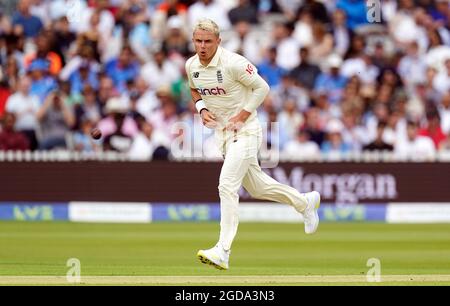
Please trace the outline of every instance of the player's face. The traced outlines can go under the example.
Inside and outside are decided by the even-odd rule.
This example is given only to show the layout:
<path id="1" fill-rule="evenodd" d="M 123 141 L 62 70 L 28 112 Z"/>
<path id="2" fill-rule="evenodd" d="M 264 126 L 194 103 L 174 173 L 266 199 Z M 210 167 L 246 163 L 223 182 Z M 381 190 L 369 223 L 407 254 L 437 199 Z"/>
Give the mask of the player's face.
<path id="1" fill-rule="evenodd" d="M 214 56 L 216 52 L 221 41 L 221 39 L 217 36 L 214 33 L 202 30 L 196 30 L 193 35 L 193 41 L 195 48 L 195 50 L 199 57 L 202 63 L 209 63 Z"/>

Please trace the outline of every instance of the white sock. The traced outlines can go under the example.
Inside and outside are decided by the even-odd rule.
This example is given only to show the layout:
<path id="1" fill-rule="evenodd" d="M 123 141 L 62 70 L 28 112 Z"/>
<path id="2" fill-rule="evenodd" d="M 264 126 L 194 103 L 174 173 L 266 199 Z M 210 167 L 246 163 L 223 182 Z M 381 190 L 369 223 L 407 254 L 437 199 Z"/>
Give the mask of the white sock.
<path id="1" fill-rule="evenodd" d="M 233 241 L 237 232 L 239 220 L 238 210 L 237 205 L 233 207 L 235 205 L 221 205 L 221 217 L 220 228 L 221 226 L 220 233 L 219 243 L 224 250 L 230 250 Z"/>

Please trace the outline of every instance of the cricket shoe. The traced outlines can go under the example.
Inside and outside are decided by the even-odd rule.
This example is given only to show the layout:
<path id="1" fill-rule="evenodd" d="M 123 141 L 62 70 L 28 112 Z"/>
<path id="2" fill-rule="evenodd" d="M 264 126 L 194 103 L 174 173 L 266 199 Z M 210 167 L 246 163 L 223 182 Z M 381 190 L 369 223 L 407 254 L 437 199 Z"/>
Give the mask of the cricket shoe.
<path id="1" fill-rule="evenodd" d="M 303 215 L 304 220 L 305 232 L 307 234 L 312 234 L 316 232 L 319 224 L 319 220 L 318 209 L 320 206 L 320 202 L 321 200 L 319 192 L 315 191 L 311 191 L 313 192 L 305 193 L 301 194 L 305 200 L 306 204 L 306 208 L 304 210 L 300 210 L 296 205 L 295 208 L 296 210 Z"/>
<path id="2" fill-rule="evenodd" d="M 206 250 L 202 250 L 198 251 L 197 256 L 198 258 L 202 263 L 210 265 L 220 270 L 228 270 L 229 266 L 228 261 L 229 263 L 229 256 L 231 251 L 229 249 L 228 251 L 224 250 L 222 246 L 218 244 L 216 246 L 210 249 Z"/>

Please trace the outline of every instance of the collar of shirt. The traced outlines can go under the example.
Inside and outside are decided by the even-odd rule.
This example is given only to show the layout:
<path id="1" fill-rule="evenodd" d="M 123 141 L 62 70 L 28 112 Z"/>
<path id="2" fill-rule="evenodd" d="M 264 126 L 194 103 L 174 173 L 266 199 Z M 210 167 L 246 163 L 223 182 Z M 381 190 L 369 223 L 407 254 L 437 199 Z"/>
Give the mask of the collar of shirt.
<path id="1" fill-rule="evenodd" d="M 219 60 L 223 52 L 223 48 L 220 46 L 219 46 L 214 56 L 211 61 L 206 67 L 206 68 L 213 67 L 217 67 L 218 65 Z M 200 64 L 203 66 L 201 63 Z"/>

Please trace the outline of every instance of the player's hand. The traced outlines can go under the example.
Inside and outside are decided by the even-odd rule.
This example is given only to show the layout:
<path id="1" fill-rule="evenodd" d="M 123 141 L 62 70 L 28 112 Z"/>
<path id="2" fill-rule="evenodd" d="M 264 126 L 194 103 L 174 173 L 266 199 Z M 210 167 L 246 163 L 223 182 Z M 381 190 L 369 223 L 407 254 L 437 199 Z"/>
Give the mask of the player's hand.
<path id="1" fill-rule="evenodd" d="M 206 109 L 204 109 L 203 111 L 202 109 L 200 116 L 201 114 L 202 121 L 205 126 L 209 128 L 214 128 L 217 126 L 216 117 L 211 112 Z"/>
<path id="2" fill-rule="evenodd" d="M 237 131 L 241 129 L 248 118 L 248 117 L 252 114 L 244 110 L 242 110 L 239 114 L 231 118 L 227 124 L 227 127 L 226 127 L 228 131 Z"/>

